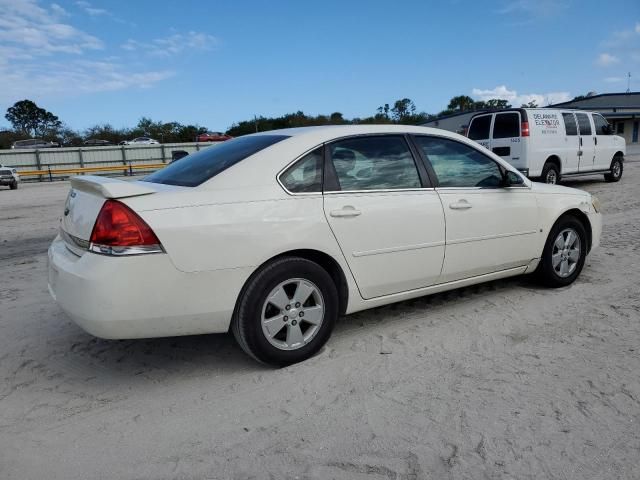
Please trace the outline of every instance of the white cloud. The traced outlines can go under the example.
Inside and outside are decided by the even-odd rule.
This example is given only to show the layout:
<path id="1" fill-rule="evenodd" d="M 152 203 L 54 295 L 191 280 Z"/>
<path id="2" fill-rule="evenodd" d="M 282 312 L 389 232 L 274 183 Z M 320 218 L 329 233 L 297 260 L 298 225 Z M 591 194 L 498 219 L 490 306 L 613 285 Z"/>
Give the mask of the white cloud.
<path id="1" fill-rule="evenodd" d="M 549 17 L 554 16 L 566 9 L 568 5 L 566 1 L 550 0 L 513 0 L 506 2 L 502 8 L 498 9 L 498 13 L 503 14 L 511 14 L 528 17 L 532 16 L 537 17 Z"/>
<path id="2" fill-rule="evenodd" d="M 85 61 L 85 54 L 92 53 L 92 57 L 99 55 L 104 58 L 102 51 L 106 48 L 102 40 L 72 25 L 64 20 L 67 15 L 65 10 L 57 4 L 51 4 L 48 9 L 42 7 L 34 0 L 0 0 L 0 102 L 11 103 L 20 98 L 41 98 L 53 95 L 75 95 L 85 93 L 132 88 L 147 88 L 174 75 L 172 71 L 162 68 L 150 68 L 132 67 L 123 61 L 116 59 L 100 62 Z"/>
<path id="3" fill-rule="evenodd" d="M 608 53 L 600 53 L 596 59 L 596 63 L 598 66 L 605 67 L 615 64 L 619 63 L 619 58 L 615 56 Z"/>
<path id="4" fill-rule="evenodd" d="M 216 47 L 219 43 L 218 39 L 210 34 L 200 32 L 190 31 L 184 34 L 180 33 L 172 34 L 166 37 L 157 38 L 149 42 L 141 42 L 136 40 L 130 39 L 121 46 L 124 50 L 131 51 L 140 50 L 149 55 L 162 56 L 171 56 L 185 51 L 200 50 L 210 50 Z"/>
<path id="5" fill-rule="evenodd" d="M 638 34 L 640 34 L 640 23 L 636 23 L 635 28 L 635 32 Z"/>
<path id="6" fill-rule="evenodd" d="M 609 83 L 619 83 L 624 81 L 625 79 L 621 77 L 607 77 L 603 79 L 604 82 Z"/>
<path id="7" fill-rule="evenodd" d="M 486 101 L 492 99 L 499 99 L 506 100 L 515 107 L 533 101 L 540 106 L 568 101 L 572 98 L 569 92 L 551 92 L 539 94 L 535 93 L 520 94 L 515 90 L 510 90 L 504 84 L 491 89 L 484 89 L 472 88 L 472 97 L 477 100 L 481 100 Z"/>
<path id="8" fill-rule="evenodd" d="M 105 9 L 93 7 L 91 3 L 83 0 L 75 1 L 76 6 L 80 8 L 86 13 L 91 16 L 111 16 L 111 13 Z"/>

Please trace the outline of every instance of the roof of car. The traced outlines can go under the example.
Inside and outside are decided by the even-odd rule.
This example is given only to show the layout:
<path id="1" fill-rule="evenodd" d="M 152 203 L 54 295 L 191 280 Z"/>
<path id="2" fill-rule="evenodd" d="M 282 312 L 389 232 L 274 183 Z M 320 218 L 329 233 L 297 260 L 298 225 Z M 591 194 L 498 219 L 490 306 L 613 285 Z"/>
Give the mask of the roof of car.
<path id="1" fill-rule="evenodd" d="M 405 133 L 411 133 L 434 134 L 443 136 L 456 135 L 441 129 L 410 125 L 386 124 L 359 124 L 357 125 L 330 125 L 292 128 L 261 132 L 251 135 L 284 135 L 292 137 L 299 137 L 306 136 L 310 137 L 327 138 L 354 135 L 374 134 Z"/>

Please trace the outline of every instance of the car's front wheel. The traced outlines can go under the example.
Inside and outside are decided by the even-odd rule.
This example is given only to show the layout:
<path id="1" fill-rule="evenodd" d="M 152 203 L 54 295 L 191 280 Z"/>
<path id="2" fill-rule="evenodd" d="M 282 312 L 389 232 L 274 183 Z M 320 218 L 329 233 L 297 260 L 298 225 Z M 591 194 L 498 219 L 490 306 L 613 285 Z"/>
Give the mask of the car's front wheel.
<path id="1" fill-rule="evenodd" d="M 573 216 L 567 215 L 560 218 L 552 228 L 546 242 L 540 262 L 536 272 L 539 279 L 543 284 L 554 288 L 563 287 L 573 283 L 580 273 L 584 265 L 588 247 L 586 230 L 582 222 Z"/>
<path id="2" fill-rule="evenodd" d="M 18 183 L 17 181 L 13 181 L 10 185 L 10 189 L 13 190 L 19 189 L 18 188 Z"/>
<path id="3" fill-rule="evenodd" d="M 245 287 L 237 305 L 232 322 L 232 332 L 243 350 L 259 361 L 276 366 L 284 366 L 302 361 L 316 354 L 329 338 L 338 316 L 338 296 L 336 287 L 330 275 L 319 265 L 306 259 L 297 257 L 282 257 L 268 264 L 253 276 Z"/>

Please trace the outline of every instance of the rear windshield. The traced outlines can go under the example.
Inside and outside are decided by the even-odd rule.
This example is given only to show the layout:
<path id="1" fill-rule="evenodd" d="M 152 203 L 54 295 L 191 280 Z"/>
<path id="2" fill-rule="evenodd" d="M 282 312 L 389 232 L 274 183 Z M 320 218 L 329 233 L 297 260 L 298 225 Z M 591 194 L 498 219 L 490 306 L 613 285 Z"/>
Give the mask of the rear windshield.
<path id="1" fill-rule="evenodd" d="M 144 178 L 143 181 L 172 185 L 192 187 L 197 186 L 212 178 L 226 169 L 248 157 L 289 137 L 284 135 L 258 135 L 242 137 L 227 141 L 219 145 L 213 146 L 187 156 Z"/>
<path id="2" fill-rule="evenodd" d="M 473 118 L 470 125 L 468 133 L 468 138 L 475 140 L 488 139 L 489 135 L 491 120 L 492 115 L 486 115 Z"/>

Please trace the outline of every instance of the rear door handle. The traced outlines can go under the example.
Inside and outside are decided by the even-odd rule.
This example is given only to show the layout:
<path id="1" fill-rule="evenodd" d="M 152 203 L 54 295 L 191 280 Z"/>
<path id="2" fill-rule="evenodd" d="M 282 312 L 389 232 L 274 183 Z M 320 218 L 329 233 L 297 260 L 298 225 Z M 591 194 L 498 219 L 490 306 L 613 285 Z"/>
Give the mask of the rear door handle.
<path id="1" fill-rule="evenodd" d="M 345 206 L 341 209 L 335 210 L 330 211 L 330 216 L 335 217 L 353 217 L 361 215 L 361 211 L 356 209 L 352 206 Z"/>
<path id="2" fill-rule="evenodd" d="M 463 199 L 455 203 L 450 204 L 449 206 L 451 209 L 458 210 L 464 210 L 472 208 L 472 205 L 466 200 Z"/>

